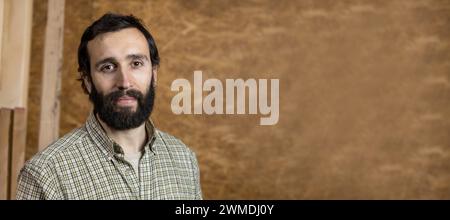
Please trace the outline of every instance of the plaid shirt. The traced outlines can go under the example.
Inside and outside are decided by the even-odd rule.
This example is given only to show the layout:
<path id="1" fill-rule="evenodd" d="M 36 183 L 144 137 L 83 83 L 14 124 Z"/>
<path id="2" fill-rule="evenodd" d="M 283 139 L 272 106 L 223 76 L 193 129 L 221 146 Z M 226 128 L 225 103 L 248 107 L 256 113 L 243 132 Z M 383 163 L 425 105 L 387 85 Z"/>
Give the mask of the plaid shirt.
<path id="1" fill-rule="evenodd" d="M 140 161 L 138 174 L 134 171 L 132 166 L 124 158 L 124 153 L 120 146 L 107 136 L 92 112 L 84 126 L 74 130 L 52 144 L 29 160 L 21 170 L 18 181 L 17 199 L 172 199 L 202 199 L 199 177 L 199 169 L 195 154 L 178 139 L 154 128 L 150 121 L 146 121 L 146 130 L 151 138 L 143 149 L 143 154 Z"/>

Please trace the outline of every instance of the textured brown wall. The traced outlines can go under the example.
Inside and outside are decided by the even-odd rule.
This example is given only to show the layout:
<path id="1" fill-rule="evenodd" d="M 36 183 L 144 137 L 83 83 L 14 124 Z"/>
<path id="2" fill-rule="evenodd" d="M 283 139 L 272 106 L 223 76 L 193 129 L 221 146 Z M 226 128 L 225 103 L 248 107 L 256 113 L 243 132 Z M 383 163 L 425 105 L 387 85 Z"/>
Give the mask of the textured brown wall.
<path id="1" fill-rule="evenodd" d="M 61 135 L 83 124 L 90 108 L 87 97 L 83 94 L 77 81 L 76 51 L 82 32 L 87 25 L 107 11 L 137 15 L 148 25 L 157 41 L 162 59 L 159 75 L 157 105 L 152 117 L 158 127 L 180 138 L 198 153 L 204 197 L 208 199 L 338 199 L 397 199 L 450 198 L 450 80 L 450 1 L 431 0 L 337 1 L 332 0 L 310 1 L 163 1 L 103 1 L 69 0 L 66 5 L 61 121 Z M 239 115 L 204 116 L 174 115 L 170 109 L 170 100 L 176 94 L 170 91 L 171 82 L 177 78 L 192 79 L 194 70 L 202 70 L 205 78 L 280 78 L 280 120 L 276 126 L 259 126 L 259 116 Z M 46 1 L 35 0 L 32 65 L 29 107 L 28 157 L 35 153 L 39 111 L 39 102 L 43 36 L 45 28 Z"/>

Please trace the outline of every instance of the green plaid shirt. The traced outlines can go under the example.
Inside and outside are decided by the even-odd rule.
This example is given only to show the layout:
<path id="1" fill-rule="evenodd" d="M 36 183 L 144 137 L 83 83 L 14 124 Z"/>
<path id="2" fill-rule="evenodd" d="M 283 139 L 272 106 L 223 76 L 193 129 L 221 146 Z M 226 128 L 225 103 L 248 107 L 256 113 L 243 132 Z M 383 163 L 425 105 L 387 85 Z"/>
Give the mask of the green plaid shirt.
<path id="1" fill-rule="evenodd" d="M 139 163 L 139 170 L 137 174 L 129 162 L 125 161 L 123 149 L 107 136 L 92 112 L 84 126 L 74 130 L 55 142 L 28 161 L 22 169 L 18 180 L 17 199 L 188 199 L 202 199 L 199 177 L 199 169 L 195 154 L 178 139 L 154 128 L 150 121 L 146 122 L 146 130 L 151 138 L 144 147 L 143 154 Z"/>

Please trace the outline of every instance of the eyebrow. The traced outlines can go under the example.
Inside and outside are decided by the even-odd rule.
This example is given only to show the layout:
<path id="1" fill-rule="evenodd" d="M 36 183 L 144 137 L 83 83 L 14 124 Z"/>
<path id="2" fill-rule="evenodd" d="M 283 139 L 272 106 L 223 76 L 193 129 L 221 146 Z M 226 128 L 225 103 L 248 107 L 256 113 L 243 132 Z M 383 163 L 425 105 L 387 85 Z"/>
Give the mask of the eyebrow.
<path id="1" fill-rule="evenodd" d="M 117 60 L 115 58 L 111 57 L 107 57 L 99 61 L 95 64 L 95 68 L 97 68 L 103 64 L 106 63 L 117 63 Z M 127 55 L 126 58 L 127 60 L 140 59 L 149 61 L 148 57 L 146 55 L 140 54 L 129 54 L 131 55 Z"/>
<path id="2" fill-rule="evenodd" d="M 128 54 L 126 58 L 130 60 L 135 59 L 141 59 L 149 61 L 148 57 L 146 55 L 140 54 L 130 54 L 129 56 Z"/>

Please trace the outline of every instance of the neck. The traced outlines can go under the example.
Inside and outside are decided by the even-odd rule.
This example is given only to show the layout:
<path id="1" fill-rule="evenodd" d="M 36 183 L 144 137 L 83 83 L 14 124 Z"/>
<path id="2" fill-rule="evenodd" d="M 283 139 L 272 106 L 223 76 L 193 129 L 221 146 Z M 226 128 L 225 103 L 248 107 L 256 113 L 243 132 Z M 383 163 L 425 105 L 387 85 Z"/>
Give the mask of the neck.
<path id="1" fill-rule="evenodd" d="M 147 135 L 145 127 L 145 123 L 143 123 L 138 127 L 130 129 L 124 130 L 117 130 L 110 127 L 97 116 L 98 120 L 104 129 L 107 135 L 114 141 L 121 146 L 125 154 L 135 154 L 141 152 L 144 145 L 147 139 Z"/>

